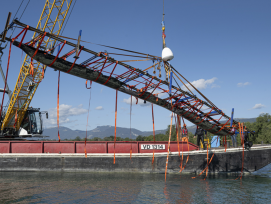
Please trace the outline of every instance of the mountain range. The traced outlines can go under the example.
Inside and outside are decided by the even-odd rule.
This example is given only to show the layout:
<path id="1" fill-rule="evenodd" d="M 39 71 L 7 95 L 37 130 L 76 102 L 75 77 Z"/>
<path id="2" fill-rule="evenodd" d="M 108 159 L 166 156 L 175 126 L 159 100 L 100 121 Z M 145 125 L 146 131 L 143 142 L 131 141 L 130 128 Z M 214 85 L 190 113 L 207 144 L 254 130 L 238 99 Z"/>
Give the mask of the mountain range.
<path id="1" fill-rule="evenodd" d="M 101 138 L 108 137 L 112 135 L 114 135 L 115 128 L 116 127 L 107 125 L 108 126 L 98 126 L 94 129 L 87 132 L 87 138 L 92 138 L 97 137 Z M 78 136 L 81 138 L 85 138 L 86 136 L 86 131 L 82 130 L 73 130 L 69 128 L 61 126 L 59 127 L 60 135 L 60 136 L 62 140 L 67 139 L 73 139 Z M 58 128 L 56 127 L 52 127 L 44 130 L 43 135 L 45 136 L 49 136 L 49 138 L 47 139 L 54 140 L 58 140 L 57 131 L 58 133 Z M 135 139 L 138 135 L 145 136 L 153 135 L 153 131 L 142 131 L 132 128 L 131 131 L 131 139 Z M 117 127 L 116 131 L 118 137 L 125 138 L 127 137 L 130 138 L 130 128 Z M 257 118 L 237 118 L 234 120 L 241 122 L 255 122 Z M 197 125 L 192 125 L 194 126 L 187 127 L 188 131 L 193 133 L 196 131 Z M 157 130 L 156 129 L 155 134 L 164 134 L 166 133 L 166 129 L 164 130 Z"/>

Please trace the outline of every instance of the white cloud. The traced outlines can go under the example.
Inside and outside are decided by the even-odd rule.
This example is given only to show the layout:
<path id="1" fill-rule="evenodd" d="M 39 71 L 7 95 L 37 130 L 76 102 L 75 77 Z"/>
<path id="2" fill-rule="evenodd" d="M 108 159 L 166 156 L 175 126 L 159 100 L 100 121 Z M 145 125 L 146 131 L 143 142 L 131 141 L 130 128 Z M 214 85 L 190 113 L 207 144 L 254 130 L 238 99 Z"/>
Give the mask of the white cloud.
<path id="1" fill-rule="evenodd" d="M 83 105 L 81 103 L 80 105 L 76 107 L 72 107 L 71 105 L 63 104 L 62 103 L 59 107 L 59 122 L 60 124 L 69 123 L 76 121 L 77 120 L 70 120 L 70 117 L 84 114 L 88 112 L 88 110 L 83 108 L 82 109 Z M 57 108 L 53 108 L 48 110 L 49 117 L 48 119 L 44 119 L 44 124 L 48 126 L 53 126 L 57 125 Z"/>
<path id="2" fill-rule="evenodd" d="M 144 106 L 148 106 L 151 104 L 148 102 L 144 103 L 144 100 L 140 99 L 138 99 L 138 105 Z M 123 102 L 129 104 L 131 103 L 131 98 L 130 97 L 127 99 L 123 99 Z M 136 99 L 135 97 L 132 97 L 132 104 L 135 105 L 137 100 Z"/>
<path id="3" fill-rule="evenodd" d="M 103 92 L 103 88 L 102 87 L 100 92 L 102 93 Z"/>
<path id="4" fill-rule="evenodd" d="M 260 109 L 265 107 L 265 105 L 261 104 L 255 104 L 255 106 L 251 109 Z"/>
<path id="5" fill-rule="evenodd" d="M 162 93 L 162 91 L 157 89 L 155 90 L 154 90 L 153 94 L 158 94 L 154 96 L 158 97 L 157 96 L 160 98 L 161 98 L 166 95 L 168 94 L 166 93 Z M 150 103 L 146 101 L 146 103 L 144 103 L 144 100 L 138 98 L 138 105 L 145 106 L 150 106 L 151 103 Z M 130 97 L 126 99 L 123 99 L 123 102 L 129 104 L 131 103 L 131 97 Z M 136 103 L 136 98 L 134 97 L 132 97 L 132 104 L 135 105 Z M 151 89 L 147 91 L 150 93 L 152 93 L 153 89 Z"/>
<path id="6" fill-rule="evenodd" d="M 246 82 L 244 83 L 238 83 L 237 86 L 240 87 L 250 85 L 252 83 Z"/>
<path id="7" fill-rule="evenodd" d="M 217 78 L 215 77 L 213 77 L 213 78 L 205 80 L 206 79 L 201 79 L 191 82 L 191 83 L 195 88 L 200 89 L 205 89 L 209 86 L 207 85 L 211 85 L 212 83 L 212 87 L 210 88 L 219 87 L 218 85 L 213 84 Z M 191 85 L 187 83 L 186 86 L 192 91 L 193 89 Z M 183 85 L 181 88 L 186 91 L 187 91 L 187 88 Z"/>
<path id="8" fill-rule="evenodd" d="M 98 110 L 103 110 L 103 107 L 101 106 L 99 106 L 94 109 Z"/>

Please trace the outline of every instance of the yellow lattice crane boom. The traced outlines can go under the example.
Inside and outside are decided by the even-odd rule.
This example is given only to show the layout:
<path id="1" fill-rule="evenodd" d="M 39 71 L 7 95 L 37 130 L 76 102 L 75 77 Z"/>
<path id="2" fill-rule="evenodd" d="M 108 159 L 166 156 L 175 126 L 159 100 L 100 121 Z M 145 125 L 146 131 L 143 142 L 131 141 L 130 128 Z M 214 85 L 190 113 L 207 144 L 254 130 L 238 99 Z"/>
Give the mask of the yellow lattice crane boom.
<path id="1" fill-rule="evenodd" d="M 4 118 L 2 123 L 1 130 L 12 128 L 14 129 L 14 124 L 17 131 L 19 130 L 20 126 L 31 101 L 38 87 L 39 83 L 36 83 L 42 80 L 43 76 L 42 74 L 43 68 L 45 69 L 41 63 L 37 62 L 33 62 L 33 71 L 34 69 L 33 77 L 30 73 L 31 56 L 26 55 L 23 63 L 9 104 Z M 59 35 L 66 17 L 71 5 L 72 0 L 50 0 L 46 0 L 45 5 L 42 12 L 38 23 L 36 28 L 56 35 Z M 46 50 L 55 46 L 56 41 L 53 39 L 45 37 L 41 43 L 41 48 Z M 32 40 L 38 37 L 38 33 L 34 33 Z M 17 110 L 17 120 L 15 125 L 15 116 Z"/>

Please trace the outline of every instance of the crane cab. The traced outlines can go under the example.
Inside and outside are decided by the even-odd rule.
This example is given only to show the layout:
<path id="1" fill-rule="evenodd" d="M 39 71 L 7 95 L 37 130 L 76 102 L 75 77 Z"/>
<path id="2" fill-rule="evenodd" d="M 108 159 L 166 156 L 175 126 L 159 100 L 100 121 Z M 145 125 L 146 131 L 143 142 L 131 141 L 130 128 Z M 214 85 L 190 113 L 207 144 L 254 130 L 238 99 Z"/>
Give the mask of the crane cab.
<path id="1" fill-rule="evenodd" d="M 43 126 L 42 113 L 46 113 L 46 118 L 48 118 L 48 112 L 42 112 L 38 111 L 41 109 L 37 108 L 28 108 L 28 109 L 22 122 L 18 134 L 19 136 L 28 135 L 41 135 L 43 131 Z"/>

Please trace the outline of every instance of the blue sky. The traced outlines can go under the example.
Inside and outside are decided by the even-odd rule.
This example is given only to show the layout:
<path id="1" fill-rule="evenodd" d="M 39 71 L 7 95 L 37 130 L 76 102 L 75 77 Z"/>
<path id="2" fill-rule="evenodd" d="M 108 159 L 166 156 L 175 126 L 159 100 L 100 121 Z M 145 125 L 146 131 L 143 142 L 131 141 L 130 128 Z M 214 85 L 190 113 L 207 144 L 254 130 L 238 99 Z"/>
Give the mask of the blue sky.
<path id="1" fill-rule="evenodd" d="M 270 11 L 271 1 L 267 0 L 229 0 L 225 1 L 209 0 L 165 0 L 166 44 L 173 51 L 175 58 L 170 62 L 179 72 L 198 87 L 203 94 L 228 115 L 231 113 L 231 109 L 235 107 L 235 117 L 242 118 L 256 117 L 261 113 L 271 113 L 270 99 L 271 73 L 271 15 Z M 120 0 L 88 1 L 78 0 L 62 35 L 77 38 L 79 30 L 82 29 L 82 40 L 161 56 L 162 48 L 161 25 L 163 0 L 136 0 Z M 85 88 L 85 80 L 61 72 L 60 97 L 60 116 L 61 125 L 74 129 L 84 130 L 86 126 L 90 90 Z M 90 106 L 89 125 L 88 130 L 100 125 L 114 125 L 115 90 L 93 83 Z M 48 67 L 46 73 L 30 105 L 49 111 L 49 120 L 44 119 L 46 127 L 56 126 L 57 84 L 57 73 Z M 132 127 L 145 131 L 152 130 L 151 106 L 133 105 Z M 36 27 L 39 18 L 45 1 L 35 1 L 31 0 L 21 20 L 23 23 Z M 22 51 L 12 46 L 11 61 L 8 82 L 10 89 L 14 88 L 20 70 Z M 118 119 L 117 126 L 122 127 L 129 127 L 129 104 L 124 102 L 130 97 L 119 92 L 118 103 Z M 165 129 L 170 122 L 170 112 L 154 105 L 155 123 L 156 129 Z M 15 0 L 8 0 L 2 6 L 0 17 L 0 30 L 4 29 L 5 22 L 9 11 L 15 14 L 21 1 Z M 90 44 L 84 44 L 84 46 L 97 52 L 104 51 L 105 48 Z M 8 54 L 7 48 L 2 59 L 2 68 L 6 70 Z M 134 65 L 141 69 L 147 68 L 143 62 Z M 4 83 L 0 79 L 0 87 L 4 87 Z M 22 7 L 18 14 L 19 17 L 23 11 Z M 27 2 L 26 0 L 22 5 L 23 9 Z M 6 104 L 8 96 L 5 100 Z"/>

